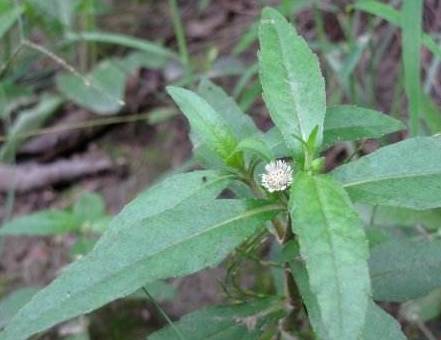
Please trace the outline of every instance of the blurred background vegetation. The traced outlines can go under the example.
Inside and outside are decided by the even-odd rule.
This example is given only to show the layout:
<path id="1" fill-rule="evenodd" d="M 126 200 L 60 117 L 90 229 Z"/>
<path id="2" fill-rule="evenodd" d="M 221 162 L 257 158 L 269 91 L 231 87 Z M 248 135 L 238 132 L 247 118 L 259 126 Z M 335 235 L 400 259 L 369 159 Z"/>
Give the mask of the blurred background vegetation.
<path id="1" fill-rule="evenodd" d="M 141 191 L 166 173 L 194 168 L 198 163 L 192 156 L 187 124 L 163 89 L 170 84 L 196 88 L 201 80 L 208 79 L 223 87 L 254 120 L 262 130 L 272 127 L 262 102 L 256 64 L 258 15 L 265 5 L 277 7 L 296 27 L 319 56 L 326 81 L 329 104 L 350 103 L 379 110 L 409 123 L 410 134 L 435 134 L 441 130 L 441 1 L 425 0 L 420 17 L 417 7 L 404 10 L 400 1 L 253 0 L 0 0 L 0 217 L 3 227 L 0 231 L 0 328 L 4 325 L 18 307 L 57 275 L 64 265 L 86 253 L 106 227 L 108 219 Z M 110 305 L 91 315 L 72 321 L 42 336 L 46 339 L 137 339 L 167 323 L 164 312 L 173 319 L 202 306 L 225 300 L 221 282 L 225 274 L 225 266 L 170 282 L 158 282 L 148 287 L 151 298 L 139 293 Z M 413 339 L 436 339 L 441 337 L 441 293 L 436 291 L 426 298 L 401 306 L 395 305 L 385 306 L 401 321 L 408 336 Z M 355 143 L 344 143 L 326 151 L 326 164 L 329 170 L 344 159 L 371 152 L 383 143 L 404 138 L 405 132 L 389 136 L 384 140 L 366 140 Z M 266 272 L 256 271 L 256 263 L 249 261 L 246 272 L 239 280 L 244 286 L 275 290 Z M 440 216 L 431 212 L 420 216 L 431 232 L 438 232 Z M 404 226 L 417 223 L 414 216 L 403 215 L 394 224 Z"/>

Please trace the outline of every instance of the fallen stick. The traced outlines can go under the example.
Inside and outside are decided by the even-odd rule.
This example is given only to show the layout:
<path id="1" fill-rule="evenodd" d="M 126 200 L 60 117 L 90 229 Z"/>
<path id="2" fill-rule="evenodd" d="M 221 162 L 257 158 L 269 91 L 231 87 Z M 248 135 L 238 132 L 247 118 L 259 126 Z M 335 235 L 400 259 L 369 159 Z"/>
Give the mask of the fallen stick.
<path id="1" fill-rule="evenodd" d="M 101 172 L 111 170 L 114 164 L 108 157 L 94 154 L 88 154 L 84 156 L 79 156 L 69 159 L 59 160 L 49 164 L 29 163 L 15 166 L 3 164 L 0 164 L 0 192 L 6 192 L 12 190 L 21 193 L 30 191 L 53 185 L 70 182 L 79 178 L 86 176 L 94 175 Z"/>
<path id="2" fill-rule="evenodd" d="M 87 126 L 88 122 L 94 117 L 94 114 L 84 110 L 77 110 L 71 112 L 57 121 L 55 126 L 52 129 L 53 133 L 43 133 L 30 140 L 20 148 L 19 153 L 28 156 L 43 156 L 39 158 L 46 161 L 53 159 L 58 155 L 64 152 L 73 150 L 80 145 L 86 143 L 105 128 L 107 126 Z M 79 128 L 68 128 L 70 127 L 81 127 Z"/>

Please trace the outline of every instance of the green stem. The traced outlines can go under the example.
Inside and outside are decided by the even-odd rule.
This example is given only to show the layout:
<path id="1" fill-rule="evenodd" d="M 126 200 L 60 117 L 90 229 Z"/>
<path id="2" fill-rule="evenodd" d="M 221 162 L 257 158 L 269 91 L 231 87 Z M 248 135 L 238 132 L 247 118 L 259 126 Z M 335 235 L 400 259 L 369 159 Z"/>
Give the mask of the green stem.
<path id="1" fill-rule="evenodd" d="M 20 13 L 18 16 L 18 23 L 19 31 L 20 41 L 21 43 L 24 39 L 25 41 L 25 35 L 23 21 L 22 16 Z M 16 8 L 18 8 L 20 7 L 20 3 L 19 0 L 15 0 L 14 4 Z"/>
<path id="2" fill-rule="evenodd" d="M 176 0 L 169 0 L 169 5 L 171 13 L 171 16 L 173 24 L 178 45 L 179 52 L 181 61 L 189 72 L 189 55 L 184 30 L 180 16 L 179 11 L 178 5 Z"/>
<path id="3" fill-rule="evenodd" d="M 155 300 L 144 286 L 143 285 L 142 289 L 151 303 L 152 303 L 172 329 L 173 329 L 177 336 L 180 340 L 184 340 L 186 339 L 184 336 L 174 324 L 172 321 L 161 307 Z"/>
<path id="4" fill-rule="evenodd" d="M 405 84 L 405 88 L 409 103 L 410 123 L 410 134 L 413 138 L 419 134 L 420 126 L 419 120 L 420 112 L 421 70 L 420 72 L 421 62 L 421 56 L 420 52 L 421 46 L 422 19 L 423 11 L 423 0 L 404 0 L 401 11 L 403 25 L 402 26 L 402 56 L 404 68 Z"/>

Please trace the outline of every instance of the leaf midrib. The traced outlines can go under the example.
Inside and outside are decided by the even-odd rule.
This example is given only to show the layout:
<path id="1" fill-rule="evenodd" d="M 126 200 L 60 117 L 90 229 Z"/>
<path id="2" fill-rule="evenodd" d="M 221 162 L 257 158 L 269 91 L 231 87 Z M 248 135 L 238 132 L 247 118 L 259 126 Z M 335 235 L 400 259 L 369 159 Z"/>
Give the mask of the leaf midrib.
<path id="1" fill-rule="evenodd" d="M 137 224 L 141 220 L 152 218 L 167 211 L 174 209 L 185 201 L 212 186 L 213 186 L 219 182 L 226 180 L 229 178 L 233 179 L 235 175 L 227 174 L 226 175 L 218 176 L 213 180 L 202 185 L 196 188 L 185 196 L 179 201 L 169 207 L 168 207 L 150 215 L 145 216 L 139 219 L 134 220 L 133 222 L 128 224 L 125 228 L 117 230 L 113 235 L 109 235 L 109 237 L 115 238 L 123 232 L 130 228 L 131 225 Z M 102 246 L 99 240 L 97 244 L 101 248 Z"/>
<path id="2" fill-rule="evenodd" d="M 227 136 L 227 138 L 231 138 L 231 142 L 232 140 L 237 145 L 237 141 L 234 135 L 231 131 L 226 122 L 221 119 L 223 118 L 219 116 L 218 113 L 212 105 L 201 96 L 198 96 L 200 100 L 205 102 L 205 103 L 209 108 L 212 112 L 214 117 L 216 117 L 216 122 L 212 122 L 203 115 L 199 113 L 199 109 L 194 105 L 193 101 L 189 101 L 194 110 L 193 111 L 198 118 L 203 122 L 205 126 L 209 127 L 209 133 L 211 132 L 219 144 L 224 145 L 225 141 L 223 137 Z M 221 131 L 222 131 L 226 134 L 222 135 Z M 187 116 L 187 114 L 183 111 L 184 115 Z M 188 117 L 189 121 L 191 119 Z M 228 150 L 225 151 L 229 152 Z"/>
<path id="3" fill-rule="evenodd" d="M 339 280 L 340 272 L 339 267 L 337 266 L 335 253 L 335 246 L 333 242 L 333 238 L 329 230 L 330 225 L 328 216 L 324 208 L 325 208 L 318 185 L 317 180 L 313 179 L 314 186 L 320 206 L 321 206 L 320 212 L 324 220 L 326 225 L 325 229 L 325 233 L 329 242 L 328 242 L 331 248 L 332 256 L 331 255 L 333 269 L 333 273 L 336 273 L 335 277 L 336 279 L 337 290 L 339 295 L 337 302 L 339 312 L 337 314 L 338 318 L 339 328 L 341 331 L 343 328 L 343 322 L 342 315 L 345 313 L 342 309 L 341 301 L 343 295 L 341 289 L 341 285 Z M 322 308 L 318 308 L 320 309 L 320 314 L 322 314 Z"/>
<path id="4" fill-rule="evenodd" d="M 398 124 L 388 122 L 385 124 L 380 124 L 376 123 L 370 124 L 364 124 L 356 123 L 352 124 L 348 123 L 348 125 L 331 126 L 331 127 L 324 125 L 324 132 L 330 133 L 334 133 L 343 130 L 348 130 L 356 128 L 357 129 L 376 129 L 380 130 L 375 132 L 383 135 L 383 131 L 392 131 L 400 129 L 402 129 L 402 127 Z"/>
<path id="5" fill-rule="evenodd" d="M 288 76 L 287 82 L 291 93 L 290 99 L 293 104 L 293 107 L 295 107 L 294 114 L 297 119 L 299 131 L 302 137 L 305 141 L 308 137 L 304 128 L 304 122 L 303 122 L 300 114 L 298 102 L 295 98 L 295 90 L 292 85 L 293 79 L 286 60 L 287 51 L 285 50 L 284 45 L 280 37 L 279 27 L 278 23 L 274 22 L 273 26 L 274 26 L 276 33 L 277 41 L 282 54 L 282 64 Z"/>

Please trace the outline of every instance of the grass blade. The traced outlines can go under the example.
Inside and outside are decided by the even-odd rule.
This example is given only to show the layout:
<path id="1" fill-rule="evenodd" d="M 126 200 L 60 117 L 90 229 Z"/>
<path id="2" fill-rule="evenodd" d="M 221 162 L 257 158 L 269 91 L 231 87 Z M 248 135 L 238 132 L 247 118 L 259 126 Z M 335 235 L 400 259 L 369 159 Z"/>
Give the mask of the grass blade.
<path id="1" fill-rule="evenodd" d="M 360 0 L 350 7 L 379 17 L 396 26 L 402 27 L 402 22 L 400 12 L 396 10 L 392 7 L 386 4 L 373 0 Z M 423 33 L 421 38 L 424 46 L 435 56 L 441 60 L 441 48 L 431 36 L 427 34 Z M 414 17 L 410 18 L 413 22 Z"/>
<path id="2" fill-rule="evenodd" d="M 402 31 L 402 55 L 404 68 L 405 88 L 409 103 L 410 124 L 410 135 L 417 136 L 420 130 L 419 126 L 421 81 L 420 70 L 421 56 L 420 52 L 421 46 L 422 24 L 422 0 L 405 0 L 403 4 L 401 21 Z"/>

